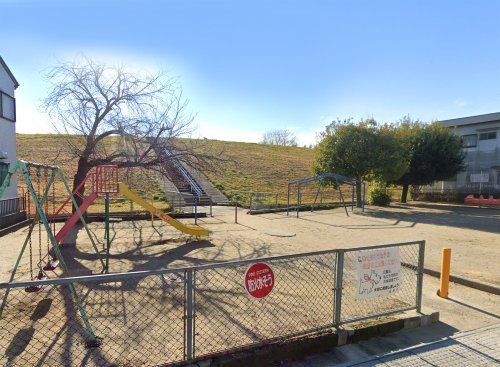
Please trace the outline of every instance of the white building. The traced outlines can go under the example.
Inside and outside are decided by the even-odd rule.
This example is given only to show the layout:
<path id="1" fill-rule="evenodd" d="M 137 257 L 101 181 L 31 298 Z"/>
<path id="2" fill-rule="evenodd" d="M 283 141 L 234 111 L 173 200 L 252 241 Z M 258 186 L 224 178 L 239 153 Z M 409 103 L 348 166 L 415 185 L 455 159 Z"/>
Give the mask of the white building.
<path id="1" fill-rule="evenodd" d="M 486 196 L 490 194 L 496 195 L 500 194 L 500 113 L 492 113 L 488 114 L 439 121 L 445 126 L 452 128 L 454 133 L 463 137 L 463 148 L 466 155 L 465 160 L 466 167 L 464 171 L 459 173 L 452 179 L 442 182 L 438 182 L 428 188 L 434 191 L 453 191 L 463 194 L 477 194 L 481 193 Z"/>
<path id="2" fill-rule="evenodd" d="M 16 160 L 16 128 L 15 130 L 16 116 L 15 91 L 19 84 L 1 56 L 0 57 L 0 183 L 3 181 L 10 163 Z M 7 207 L 12 208 L 12 204 L 7 205 L 6 200 L 11 200 L 18 197 L 16 177 L 14 177 L 9 187 L 0 199 L 0 216 L 5 213 Z"/>

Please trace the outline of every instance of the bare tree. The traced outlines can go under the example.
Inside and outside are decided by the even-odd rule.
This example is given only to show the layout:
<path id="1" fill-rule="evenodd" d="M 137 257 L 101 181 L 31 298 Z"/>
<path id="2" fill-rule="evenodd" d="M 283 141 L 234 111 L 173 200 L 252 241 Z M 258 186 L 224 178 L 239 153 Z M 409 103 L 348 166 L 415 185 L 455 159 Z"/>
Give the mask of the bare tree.
<path id="1" fill-rule="evenodd" d="M 193 131 L 193 116 L 186 112 L 187 100 L 183 98 L 181 89 L 175 81 L 164 74 L 145 75 L 130 72 L 124 66 L 110 66 L 84 58 L 77 61 L 59 64 L 49 72 L 48 78 L 51 83 L 51 89 L 44 102 L 45 108 L 54 122 L 55 129 L 64 137 L 72 158 L 78 161 L 77 171 L 74 177 L 73 188 L 75 189 L 93 167 L 103 164 L 116 163 L 121 167 L 131 168 L 140 167 L 164 172 L 165 163 L 169 161 L 169 154 L 173 154 L 182 161 L 196 165 L 197 161 L 206 159 L 188 142 L 180 142 L 178 138 L 188 135 Z"/>
<path id="2" fill-rule="evenodd" d="M 284 146 L 297 146 L 297 139 L 293 132 L 287 129 L 283 129 L 279 130 L 273 130 L 265 132 L 262 137 L 261 144 L 266 144 Z"/>

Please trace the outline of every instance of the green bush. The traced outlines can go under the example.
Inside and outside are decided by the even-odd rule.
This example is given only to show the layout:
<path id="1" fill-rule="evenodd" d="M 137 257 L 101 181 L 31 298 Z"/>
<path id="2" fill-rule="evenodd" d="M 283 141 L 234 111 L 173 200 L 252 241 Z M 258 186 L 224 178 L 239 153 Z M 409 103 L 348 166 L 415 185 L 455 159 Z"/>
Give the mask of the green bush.
<path id="1" fill-rule="evenodd" d="M 391 198 L 389 194 L 387 193 L 385 189 L 381 188 L 375 188 L 371 191 L 370 196 L 370 204 L 378 206 L 387 206 L 391 203 Z"/>

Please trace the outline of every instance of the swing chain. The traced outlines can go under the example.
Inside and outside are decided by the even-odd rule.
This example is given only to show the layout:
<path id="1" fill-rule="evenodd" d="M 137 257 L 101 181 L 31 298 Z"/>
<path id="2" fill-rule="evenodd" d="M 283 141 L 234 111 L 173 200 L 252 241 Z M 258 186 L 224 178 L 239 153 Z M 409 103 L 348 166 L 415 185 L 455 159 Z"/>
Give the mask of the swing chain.
<path id="1" fill-rule="evenodd" d="M 53 234 L 55 234 L 56 227 L 55 216 L 56 209 L 55 202 L 55 180 L 53 180 L 52 187 L 52 220 L 53 230 Z M 54 178 L 55 176 L 55 172 L 53 170 L 52 174 Z"/>
<path id="2" fill-rule="evenodd" d="M 31 215 L 31 197 L 30 192 L 28 187 L 27 201 L 28 209 L 28 219 Z M 27 168 L 27 174 L 29 178 L 31 174 L 29 165 Z"/>
<path id="3" fill-rule="evenodd" d="M 47 195 L 45 199 L 45 214 L 47 218 L 49 218 L 48 214 L 49 210 L 48 195 L 48 184 L 49 182 L 47 169 L 45 169 L 45 189 L 44 191 Z M 51 253 L 50 252 L 49 236 L 47 232 L 46 240 L 47 254 Z"/>
<path id="4" fill-rule="evenodd" d="M 33 270 L 33 258 L 32 239 L 32 228 L 29 234 L 29 262 L 30 278 L 33 282 L 34 279 Z M 30 199 L 31 195 L 30 196 L 28 192 L 28 209 L 29 207 L 30 209 L 31 205 Z M 30 167 L 28 165 L 27 170 L 28 177 L 30 177 L 31 173 Z M 34 222 L 36 219 L 34 216 L 32 227 L 36 226 Z"/>
<path id="5" fill-rule="evenodd" d="M 33 282 L 34 279 L 33 272 L 33 259 L 32 240 L 32 233 L 29 233 L 29 260 L 30 278 Z M 34 228 L 34 224 L 33 222 L 33 226 Z"/>
<path id="6" fill-rule="evenodd" d="M 38 234 L 39 244 L 38 248 L 39 252 L 39 261 L 38 266 L 41 271 L 42 264 L 41 266 L 42 256 L 42 236 L 41 223 L 42 225 L 41 217 L 41 213 L 39 213 L 38 218 Z M 37 170 L 37 193 L 38 207 L 43 208 L 40 196 L 41 194 L 41 171 L 39 167 Z"/>

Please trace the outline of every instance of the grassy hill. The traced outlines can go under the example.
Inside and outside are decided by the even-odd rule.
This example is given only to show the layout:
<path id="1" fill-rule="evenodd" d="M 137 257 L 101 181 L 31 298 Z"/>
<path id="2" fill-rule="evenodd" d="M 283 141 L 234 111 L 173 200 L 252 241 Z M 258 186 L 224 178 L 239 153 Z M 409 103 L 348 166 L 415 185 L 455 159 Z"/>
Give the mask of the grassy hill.
<path id="1" fill-rule="evenodd" d="M 204 140 L 198 147 L 202 152 L 216 154 L 223 159 L 214 164 L 215 168 L 204 172 L 213 184 L 217 185 L 223 192 L 228 193 L 232 190 L 240 190 L 263 191 L 284 194 L 286 190 L 286 185 L 291 179 L 310 176 L 314 153 L 312 149 L 296 147 L 281 147 L 251 143 L 233 142 L 214 140 Z M 35 162 L 58 165 L 64 170 L 67 180 L 71 183 L 76 170 L 77 161 L 69 159 L 68 148 L 65 144 L 65 140 L 58 135 L 36 134 L 17 134 L 17 141 L 18 158 Z M 154 193 L 159 191 L 154 175 L 144 171 L 134 171 L 127 179 L 132 186 L 137 188 L 144 193 Z M 79 138 L 74 136 L 75 141 Z"/>

